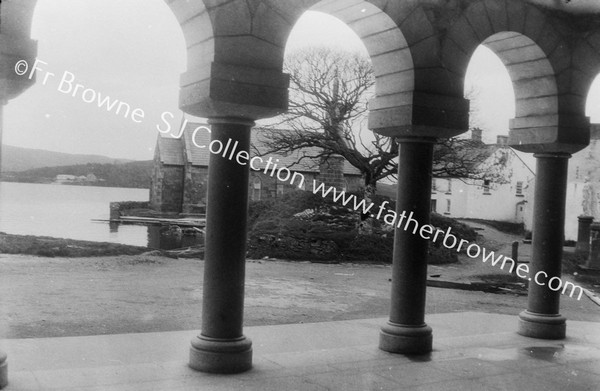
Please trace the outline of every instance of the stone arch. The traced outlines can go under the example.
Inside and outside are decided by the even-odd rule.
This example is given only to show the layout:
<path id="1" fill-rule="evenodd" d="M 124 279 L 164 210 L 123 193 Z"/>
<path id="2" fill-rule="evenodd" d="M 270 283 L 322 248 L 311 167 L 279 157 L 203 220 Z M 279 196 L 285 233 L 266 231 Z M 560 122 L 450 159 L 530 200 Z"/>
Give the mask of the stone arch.
<path id="1" fill-rule="evenodd" d="M 191 70 L 208 66 L 213 61 L 215 51 L 213 25 L 202 0 L 191 2 L 183 0 L 174 0 L 169 1 L 165 0 L 180 24 L 186 42 L 187 54 L 187 64 L 188 70 Z"/>
<path id="2" fill-rule="evenodd" d="M 513 84 L 516 102 L 516 117 L 510 122 L 511 134 L 511 145 L 518 149 L 531 152 L 543 150 L 548 152 L 553 149 L 576 150 L 587 144 L 586 135 L 589 136 L 589 124 L 576 95 L 572 93 L 572 54 L 569 43 L 557 32 L 564 23 L 534 5 L 514 0 L 500 1 L 485 0 L 473 4 L 466 9 L 449 30 L 442 53 L 442 61 L 464 85 L 464 72 L 474 50 L 481 44 L 491 49 L 502 61 L 507 68 Z"/>
<path id="3" fill-rule="evenodd" d="M 366 1 L 353 2 L 349 6 L 347 2 L 339 1 L 320 2 L 310 9 L 327 13 L 339 19 L 351 28 L 361 40 L 365 46 L 371 59 L 376 80 L 376 100 L 379 104 L 375 103 L 376 108 L 386 106 L 384 102 L 410 102 L 414 88 L 414 66 L 411 52 L 406 39 L 392 19 L 378 7 Z"/>
<path id="4" fill-rule="evenodd" d="M 180 20 L 188 46 L 188 68 L 181 78 L 180 108 L 188 113 L 209 118 L 228 116 L 252 120 L 273 116 L 282 112 L 286 109 L 288 78 L 281 71 L 283 62 L 284 38 L 291 28 L 291 24 L 279 13 L 277 8 L 264 1 L 235 0 L 231 1 L 204 1 L 175 0 L 168 3 Z"/>
<path id="5" fill-rule="evenodd" d="M 369 127 L 383 133 L 387 128 L 408 127 L 412 122 L 412 106 L 415 81 L 413 60 L 410 48 L 407 40 L 394 20 L 385 12 L 371 2 L 360 0 L 351 1 L 335 0 L 324 0 L 316 2 L 308 9 L 325 13 L 337 18 L 348 26 L 359 37 L 366 48 L 372 62 L 375 78 L 375 96 L 369 103 L 370 116 L 369 121 Z M 302 12 L 295 12 L 296 19 L 306 10 L 302 8 Z"/>
<path id="6" fill-rule="evenodd" d="M 572 79 L 572 90 L 575 95 L 578 89 L 583 100 L 581 104 L 587 106 L 587 102 L 591 88 L 595 80 L 600 80 L 600 28 L 596 28 L 598 29 L 587 35 L 579 41 L 574 51 L 574 55 L 572 67 L 574 68 L 574 73 Z"/>
<path id="7" fill-rule="evenodd" d="M 10 0 L 1 2 L 0 9 L 0 33 L 13 37 L 30 37 L 33 15 L 37 1 L 38 0 L 25 0 L 21 1 Z"/>
<path id="8" fill-rule="evenodd" d="M 37 43 L 30 38 L 33 13 L 37 0 L 28 0 L 18 1 L 12 0 L 0 2 L 0 43 L 2 46 L 2 52 L 0 56 L 3 65 L 0 69 L 0 99 L 5 102 L 14 98 L 24 91 L 34 83 L 34 79 L 29 79 L 27 75 L 21 76 L 16 75 L 13 68 L 18 60 L 25 60 L 32 65 L 37 54 Z"/>

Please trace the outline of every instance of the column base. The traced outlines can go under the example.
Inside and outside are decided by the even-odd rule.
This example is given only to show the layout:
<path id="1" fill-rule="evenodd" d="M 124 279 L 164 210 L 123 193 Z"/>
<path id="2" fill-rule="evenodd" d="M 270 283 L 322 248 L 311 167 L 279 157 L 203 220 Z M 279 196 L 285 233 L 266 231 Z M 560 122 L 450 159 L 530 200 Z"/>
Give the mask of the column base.
<path id="1" fill-rule="evenodd" d="M 526 310 L 519 313 L 519 321 L 518 334 L 528 337 L 542 339 L 564 339 L 566 336 L 566 318 L 561 315 L 546 315 L 533 313 Z"/>
<path id="2" fill-rule="evenodd" d="M 425 324 L 421 326 L 413 326 L 403 325 L 389 322 L 381 328 L 379 346 L 380 349 L 391 353 L 410 354 L 425 354 L 432 352 L 432 329 Z"/>
<path id="3" fill-rule="evenodd" d="M 245 372 L 252 368 L 252 341 L 244 336 L 237 339 L 216 339 L 200 335 L 191 340 L 189 367 L 195 370 L 211 373 L 229 374 Z"/>
<path id="4" fill-rule="evenodd" d="M 8 383 L 7 362 L 7 354 L 2 351 L 0 351 L 0 388 L 4 388 Z"/>

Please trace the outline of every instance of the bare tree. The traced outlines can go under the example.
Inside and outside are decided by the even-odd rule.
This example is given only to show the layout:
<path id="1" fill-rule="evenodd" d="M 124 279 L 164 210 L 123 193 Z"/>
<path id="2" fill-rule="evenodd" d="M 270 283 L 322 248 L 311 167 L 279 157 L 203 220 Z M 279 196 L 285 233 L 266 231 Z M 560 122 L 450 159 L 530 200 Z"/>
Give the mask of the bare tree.
<path id="1" fill-rule="evenodd" d="M 490 155 L 490 149 L 480 141 L 455 137 L 447 139 L 439 139 L 434 148 L 432 176 L 439 178 L 454 178 L 483 179 L 487 174 L 481 170 L 480 166 Z"/>
<path id="2" fill-rule="evenodd" d="M 396 169 L 394 161 L 398 153 L 398 143 L 393 139 L 375 134 L 367 130 L 365 124 L 367 110 L 367 102 L 372 93 L 375 81 L 371 64 L 368 58 L 358 54 L 333 50 L 326 48 L 310 48 L 295 52 L 286 59 L 285 70 L 290 76 L 290 92 L 288 112 L 275 124 L 265 131 L 264 142 L 268 149 L 262 153 L 286 153 L 300 149 L 308 151 L 300 158 L 325 159 L 332 155 L 340 155 L 360 171 L 364 179 L 364 184 L 366 192 L 375 192 L 377 181 L 394 174 Z"/>
<path id="3" fill-rule="evenodd" d="M 302 150 L 301 159 L 326 159 L 332 155 L 340 155 L 361 172 L 364 180 L 364 195 L 367 200 L 376 193 L 377 181 L 396 175 L 399 145 L 396 139 L 382 136 L 369 131 L 365 125 L 368 99 L 372 96 L 375 80 L 370 60 L 362 55 L 325 48 L 309 48 L 292 53 L 286 60 L 284 68 L 290 77 L 289 111 L 265 130 L 262 138 L 265 148 L 259 154 L 286 153 Z M 473 177 L 476 165 L 484 159 L 484 153 L 472 153 L 477 146 L 466 140 L 450 139 L 440 141 L 435 148 L 434 158 L 435 176 L 456 177 Z"/>

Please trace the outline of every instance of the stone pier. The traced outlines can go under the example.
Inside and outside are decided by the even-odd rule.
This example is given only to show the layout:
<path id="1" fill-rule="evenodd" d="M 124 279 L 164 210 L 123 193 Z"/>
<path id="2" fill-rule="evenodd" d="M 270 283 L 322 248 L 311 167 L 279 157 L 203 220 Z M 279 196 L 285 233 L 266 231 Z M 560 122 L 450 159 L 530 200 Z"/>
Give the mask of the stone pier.
<path id="1" fill-rule="evenodd" d="M 412 233 L 413 225 L 406 231 L 403 226 L 395 229 L 392 275 L 391 307 L 389 321 L 381 328 L 379 347 L 386 352 L 409 354 L 423 354 L 432 351 L 432 329 L 425 322 L 425 309 L 427 274 L 428 240 Z M 399 215 L 412 213 L 418 227 L 429 224 L 431 194 L 433 146 L 435 139 L 402 139 L 400 143 L 397 199 L 396 213 Z"/>
<path id="2" fill-rule="evenodd" d="M 578 233 L 576 247 L 576 251 L 580 253 L 588 254 L 590 250 L 590 227 L 594 219 L 592 216 L 578 216 Z"/>
<path id="3" fill-rule="evenodd" d="M 600 272 L 600 223 L 593 223 L 590 227 L 590 249 L 588 259 L 586 265 L 586 269 L 599 270 Z"/>
<path id="4" fill-rule="evenodd" d="M 194 369 L 206 372 L 227 373 L 237 373 L 249 370 L 252 366 L 252 354 L 251 341 L 243 335 L 244 294 L 249 166 L 239 164 L 233 159 L 215 154 L 210 155 L 207 201 L 202 326 L 201 334 L 193 339 L 190 354 L 189 366 Z M 227 118 L 210 121 L 212 130 L 212 141 L 218 140 L 224 145 L 238 143 L 238 151 L 249 151 L 252 122 Z"/>
<path id="5" fill-rule="evenodd" d="M 526 336 L 545 339 L 560 339 L 565 338 L 566 328 L 566 319 L 559 312 L 560 291 L 553 291 L 548 286 L 548 281 L 554 277 L 561 278 L 561 271 L 564 240 L 564 227 L 567 173 L 569 154 L 559 153 L 535 154 L 537 163 L 532 246 L 532 255 L 529 271 L 528 308 L 519 315 L 519 334 Z M 542 281 L 545 285 L 531 282 L 538 272 L 544 273 Z"/>

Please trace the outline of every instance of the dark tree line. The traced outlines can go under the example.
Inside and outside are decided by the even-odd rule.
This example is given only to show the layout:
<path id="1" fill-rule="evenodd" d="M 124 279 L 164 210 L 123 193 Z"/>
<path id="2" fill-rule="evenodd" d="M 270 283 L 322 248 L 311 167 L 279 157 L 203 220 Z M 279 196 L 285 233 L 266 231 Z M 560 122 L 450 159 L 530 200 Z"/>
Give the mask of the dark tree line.
<path id="1" fill-rule="evenodd" d="M 93 173 L 100 181 L 86 184 L 97 186 L 139 188 L 150 188 L 151 174 L 153 165 L 153 161 L 141 161 L 121 164 L 90 164 L 39 168 L 18 172 L 7 173 L 3 175 L 3 180 L 7 181 L 37 183 L 48 183 L 54 181 L 57 175 L 63 175 L 86 176 Z"/>

